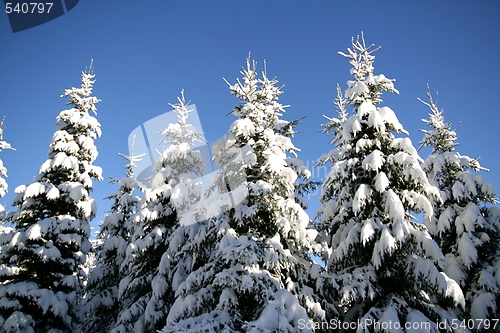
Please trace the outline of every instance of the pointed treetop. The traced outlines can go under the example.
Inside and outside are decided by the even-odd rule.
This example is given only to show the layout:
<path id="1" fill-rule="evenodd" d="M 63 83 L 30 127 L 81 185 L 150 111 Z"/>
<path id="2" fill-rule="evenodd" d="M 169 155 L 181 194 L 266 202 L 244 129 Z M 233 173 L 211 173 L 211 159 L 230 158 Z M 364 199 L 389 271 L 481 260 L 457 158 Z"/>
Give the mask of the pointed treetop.
<path id="1" fill-rule="evenodd" d="M 192 144 L 196 142 L 205 142 L 202 132 L 198 132 L 195 126 L 187 122 L 189 115 L 194 109 L 187 109 L 191 101 L 185 102 L 184 90 L 181 90 L 181 97 L 178 97 L 178 103 L 176 104 L 168 103 L 174 109 L 173 111 L 177 113 L 177 124 L 170 123 L 166 129 L 159 133 L 163 135 L 162 141 L 164 145 L 171 144 L 178 145 L 183 143 Z"/>
<path id="2" fill-rule="evenodd" d="M 146 155 L 145 153 L 138 155 L 134 155 L 133 153 L 135 142 L 136 137 L 134 134 L 133 142 L 131 147 L 131 151 L 130 154 L 132 155 L 124 155 L 126 154 L 119 153 L 119 157 L 120 156 L 124 158 L 129 162 L 125 167 L 127 171 L 126 172 L 127 177 L 132 178 L 134 177 L 134 171 L 133 169 L 137 166 L 136 162 L 142 161 L 142 157 Z"/>
<path id="3" fill-rule="evenodd" d="M 188 110 L 187 107 L 190 104 L 191 100 L 186 103 L 184 95 L 184 89 L 182 89 L 181 92 L 181 97 L 177 97 L 177 101 L 180 103 L 176 104 L 169 103 L 169 106 L 171 106 L 177 114 L 178 123 L 182 126 L 185 126 L 187 123 L 188 114 L 194 111 L 192 110 Z"/>
<path id="4" fill-rule="evenodd" d="M 331 118 L 325 115 L 322 116 L 329 121 L 321 126 L 324 128 L 320 131 L 329 134 L 333 136 L 330 142 L 331 144 L 335 144 L 341 141 L 342 126 L 346 123 L 348 116 L 347 109 L 348 103 L 346 99 L 342 95 L 342 91 L 339 85 L 337 83 L 337 97 L 333 102 L 337 111 L 337 118 Z"/>
<path id="5" fill-rule="evenodd" d="M 352 60 L 350 62 L 353 67 L 350 74 L 354 74 L 356 81 L 362 81 L 367 76 L 372 75 L 374 70 L 373 63 L 375 56 L 372 55 L 381 48 L 380 46 L 375 48 L 374 44 L 367 46 L 366 45 L 363 32 L 361 32 L 361 36 L 357 36 L 355 41 L 353 36 L 352 39 L 352 48 L 347 48 L 349 55 L 339 51 L 338 54 L 350 59 Z"/>
<path id="6" fill-rule="evenodd" d="M 279 122 L 279 118 L 288 106 L 278 103 L 279 96 L 283 93 L 282 88 L 277 86 L 278 80 L 275 78 L 269 79 L 266 72 L 267 68 L 262 72 L 262 78 L 259 79 L 256 69 L 256 62 L 248 57 L 246 60 L 246 69 L 242 68 L 240 72 L 242 76 L 242 82 L 238 77 L 235 84 L 230 84 L 225 78 L 224 80 L 229 87 L 232 95 L 240 99 L 242 103 L 234 108 L 230 113 L 241 118 L 247 118 L 259 126 L 275 127 Z"/>
<path id="7" fill-rule="evenodd" d="M 7 142 L 3 140 L 3 132 L 5 128 L 4 122 L 5 118 L 6 117 L 3 117 L 1 122 L 0 123 L 0 151 L 4 150 L 5 149 L 15 150 L 15 148 L 11 147 L 11 145 Z"/>
<path id="8" fill-rule="evenodd" d="M 84 73 L 88 75 L 92 75 L 94 74 L 93 59 L 92 57 L 90 64 L 90 66 L 86 68 Z"/>
<path id="9" fill-rule="evenodd" d="M 257 83 L 256 62 L 250 58 L 250 51 L 246 61 L 246 69 L 242 68 L 240 72 L 243 78 L 244 83 L 241 83 L 239 78 L 236 79 L 237 83 L 232 86 L 224 77 L 223 79 L 230 88 L 232 94 L 236 96 L 237 98 L 248 101 L 255 101 L 256 97 L 255 93 L 257 89 Z"/>
<path id="10" fill-rule="evenodd" d="M 430 130 L 420 130 L 424 133 L 424 137 L 420 144 L 419 150 L 424 146 L 431 147 L 433 148 L 432 153 L 441 153 L 455 151 L 454 147 L 458 145 L 456 141 L 456 129 L 451 131 L 451 123 L 447 123 L 444 121 L 443 110 L 439 111 L 437 99 L 435 103 L 430 90 L 429 85 L 427 85 L 427 95 L 430 102 L 426 102 L 419 98 L 418 100 L 429 107 L 431 111 L 429 114 L 429 119 L 422 119 L 422 121 L 430 127 Z M 439 95 L 436 91 L 436 97 Z"/>
<path id="11" fill-rule="evenodd" d="M 5 128 L 4 123 L 5 119 L 5 115 L 2 119 L 2 121 L 0 123 L 0 140 L 3 140 L 3 131 Z"/>
<path id="12" fill-rule="evenodd" d="M 338 52 L 341 55 L 349 59 L 352 66 L 351 73 L 354 75 L 355 81 L 348 81 L 348 88 L 345 93 L 345 97 L 350 104 L 359 105 L 364 101 L 371 100 L 373 104 L 378 104 L 382 102 L 381 97 L 383 91 L 393 92 L 397 94 L 400 93 L 394 87 L 394 79 L 388 79 L 383 74 L 377 75 L 373 75 L 373 64 L 375 57 L 373 54 L 381 48 L 379 47 L 374 48 L 374 44 L 367 46 L 362 32 L 361 37 L 357 36 L 356 40 L 352 39 L 352 48 L 348 48 L 348 53 Z"/>
<path id="13" fill-rule="evenodd" d="M 92 96 L 93 85 L 95 82 L 94 77 L 95 77 L 94 73 L 93 60 L 91 60 L 90 67 L 86 67 L 85 71 L 82 72 L 82 83 L 80 88 L 73 87 L 69 89 L 66 89 L 64 93 L 59 97 L 69 97 L 69 101 L 67 104 L 73 105 L 78 111 L 87 113 L 90 111 L 97 115 L 95 103 L 96 104 L 101 101 L 94 96 Z"/>
<path id="14" fill-rule="evenodd" d="M 336 87 L 337 93 L 337 97 L 333 102 L 337 111 L 338 118 L 343 124 L 347 119 L 347 103 L 346 99 L 342 96 L 342 89 L 341 89 L 339 84 L 338 83 Z"/>

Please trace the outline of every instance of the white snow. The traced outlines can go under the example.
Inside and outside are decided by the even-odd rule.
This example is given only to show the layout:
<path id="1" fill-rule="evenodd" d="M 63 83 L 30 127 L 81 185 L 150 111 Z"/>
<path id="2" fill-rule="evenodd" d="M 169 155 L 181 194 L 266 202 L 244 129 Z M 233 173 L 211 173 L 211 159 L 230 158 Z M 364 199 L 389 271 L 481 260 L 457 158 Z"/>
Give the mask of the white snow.
<path id="1" fill-rule="evenodd" d="M 358 97 L 369 93 L 369 89 L 367 85 L 363 82 L 359 81 L 348 81 L 348 87 L 345 92 L 345 95 L 344 95 L 347 100 L 356 100 Z"/>
<path id="2" fill-rule="evenodd" d="M 35 328 L 35 322 L 30 315 L 24 313 L 19 311 L 14 311 L 5 321 L 2 327 L 6 333 L 22 332 L 25 333 L 35 333 L 34 326 Z"/>
<path id="3" fill-rule="evenodd" d="M 37 196 L 43 193 L 45 193 L 45 188 L 44 184 L 38 182 L 34 182 L 27 187 L 24 192 L 24 200 L 26 200 L 28 198 L 32 198 Z"/>
<path id="4" fill-rule="evenodd" d="M 404 220 L 405 212 L 404 206 L 399 197 L 392 189 L 388 189 L 385 194 L 386 198 L 385 203 L 385 211 L 389 214 L 389 218 L 395 222 L 393 223 L 401 222 Z"/>
<path id="5" fill-rule="evenodd" d="M 482 293 L 476 297 L 473 301 L 471 305 L 471 318 L 475 320 L 479 323 L 480 321 L 490 317 L 491 309 L 497 309 L 497 300 L 494 294 L 490 293 Z"/>
<path id="6" fill-rule="evenodd" d="M 245 326 L 246 331 L 250 333 L 270 332 L 278 330 L 286 330 L 286 332 L 299 332 L 297 325 L 299 321 L 308 323 L 309 319 L 305 310 L 298 302 L 297 298 L 287 290 L 281 289 L 274 296 L 274 300 L 269 301 L 265 306 L 264 309 L 257 320 L 248 323 Z M 301 332 L 312 332 L 308 327 L 299 331 Z"/>
<path id="7" fill-rule="evenodd" d="M 378 171 L 383 165 L 385 161 L 384 156 L 384 155 L 380 150 L 375 150 L 365 157 L 365 158 L 362 162 L 363 167 L 365 170 L 369 170 Z"/>
<path id="8" fill-rule="evenodd" d="M 386 106 L 385 106 L 378 109 L 380 116 L 384 119 L 385 123 L 389 125 L 389 127 L 399 133 L 403 133 L 408 134 L 408 132 L 406 132 L 401 124 L 398 119 L 393 110 Z"/>
<path id="9" fill-rule="evenodd" d="M 368 115 L 368 118 L 370 118 L 371 114 L 375 112 L 377 112 L 375 105 L 370 101 L 364 101 L 364 102 L 360 104 L 357 108 L 357 115 L 359 119 L 361 119 Z M 358 82 L 354 84 L 356 85 L 359 83 Z"/>
<path id="10" fill-rule="evenodd" d="M 343 130 L 343 141 L 348 141 L 350 140 L 362 129 L 361 124 L 357 116 L 353 116 L 349 117 L 344 125 Z"/>
<path id="11" fill-rule="evenodd" d="M 375 190 L 380 193 L 386 190 L 387 188 L 390 184 L 390 182 L 387 176 L 384 172 L 378 172 L 376 176 L 375 177 Z"/>
<path id="12" fill-rule="evenodd" d="M 368 119 L 368 124 L 370 127 L 374 127 L 377 131 L 378 132 L 385 132 L 386 130 L 385 123 L 384 125 L 384 120 L 379 111 L 375 109 L 370 112 Z"/>
<path id="13" fill-rule="evenodd" d="M 373 238 L 373 236 L 375 233 L 375 228 L 379 229 L 378 228 L 375 224 L 372 218 L 364 221 L 363 226 L 361 230 L 361 234 L 360 237 L 363 244 L 364 245 Z"/>
<path id="14" fill-rule="evenodd" d="M 445 255 L 445 264 L 444 271 L 448 276 L 456 281 L 460 284 L 461 284 L 465 281 L 466 277 L 465 269 L 464 269 L 463 265 L 457 258 L 454 254 L 450 253 L 449 253 Z"/>
<path id="15" fill-rule="evenodd" d="M 473 232 L 476 228 L 476 224 L 481 227 L 487 224 L 483 217 L 477 205 L 471 202 L 466 206 L 463 212 L 462 212 L 456 217 L 455 221 L 457 233 L 459 236 L 465 232 Z"/>
<path id="16" fill-rule="evenodd" d="M 404 333 L 402 327 L 405 327 L 399 322 L 398 311 L 391 305 L 387 306 L 379 320 L 381 327 L 386 327 L 388 328 L 383 330 L 388 333 Z"/>
<path id="17" fill-rule="evenodd" d="M 245 138 L 249 139 L 255 133 L 256 129 L 254 124 L 251 119 L 247 118 L 241 118 L 235 121 L 234 121 L 232 125 L 231 126 L 231 130 L 234 134 L 236 136 L 242 136 Z"/>
<path id="18" fill-rule="evenodd" d="M 439 333 L 439 329 L 437 328 L 436 323 L 432 320 L 428 318 L 421 312 L 417 310 L 409 310 L 406 319 L 406 326 L 408 327 L 405 331 L 405 333 Z"/>
<path id="19" fill-rule="evenodd" d="M 352 206 L 354 213 L 358 213 L 362 211 L 363 208 L 366 204 L 367 199 L 369 199 L 372 193 L 371 187 L 365 184 L 361 184 L 358 188 L 354 196 Z"/>
<path id="20" fill-rule="evenodd" d="M 457 251 L 460 256 L 460 260 L 461 260 L 465 267 L 469 268 L 471 265 L 477 261 L 477 250 L 474 244 L 467 233 L 464 233 L 458 238 L 457 243 Z"/>
<path id="21" fill-rule="evenodd" d="M 382 259 L 386 253 L 392 255 L 393 251 L 398 248 L 397 247 L 396 241 L 387 227 L 383 224 L 380 239 L 376 241 L 372 257 L 372 261 L 375 268 L 378 269 L 382 264 Z"/>

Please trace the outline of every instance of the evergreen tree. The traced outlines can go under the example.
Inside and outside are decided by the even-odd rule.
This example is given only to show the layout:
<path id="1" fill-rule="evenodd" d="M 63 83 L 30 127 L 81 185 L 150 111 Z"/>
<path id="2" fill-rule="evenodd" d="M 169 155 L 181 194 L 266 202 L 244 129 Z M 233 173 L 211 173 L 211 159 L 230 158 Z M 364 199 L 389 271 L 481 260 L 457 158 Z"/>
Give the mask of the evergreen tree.
<path id="1" fill-rule="evenodd" d="M 5 179 L 7 176 L 7 170 L 4 166 L 2 161 L 0 158 L 0 198 L 4 197 L 7 191 L 8 187 L 8 185 Z M 4 123 L 4 119 L 3 118 L 0 124 L 0 152 L 6 149 L 15 150 L 9 143 L 3 140 Z"/>
<path id="2" fill-rule="evenodd" d="M 316 163 L 316 167 L 321 166 L 325 166 L 329 163 L 334 164 L 336 160 L 341 158 L 340 154 L 342 141 L 342 129 L 348 118 L 347 107 L 348 103 L 342 95 L 342 91 L 338 83 L 336 88 L 337 96 L 333 103 L 337 111 L 337 117 L 330 117 L 323 115 L 329 122 L 322 124 L 322 132 L 332 136 L 330 143 L 338 147 L 319 157 Z M 339 323 L 338 319 L 342 317 L 343 311 L 339 306 L 338 301 L 339 296 L 337 290 L 339 286 L 335 280 L 335 275 L 328 271 L 328 265 L 324 265 L 324 268 L 316 281 L 316 290 L 318 295 L 323 299 L 325 309 L 328 309 L 327 314 L 331 314 L 328 320 Z M 320 240 L 325 233 L 323 231 L 323 235 L 319 234 L 317 240 L 315 251 L 316 255 L 321 259 L 328 260 L 328 256 L 331 251 L 327 240 Z M 321 186 L 320 201 L 325 201 L 334 196 L 338 188 L 331 186 Z M 326 214 L 325 207 L 321 207 L 316 214 L 315 219 Z M 325 227 L 316 223 L 314 227 L 320 231 Z"/>
<path id="3" fill-rule="evenodd" d="M 304 198 L 304 197 L 317 190 L 321 183 L 320 181 L 311 181 L 311 171 L 305 166 L 303 161 L 295 157 L 287 157 L 286 162 L 288 167 L 292 168 L 297 175 L 297 180 L 294 185 L 295 189 L 295 201 L 304 209 L 308 208 L 308 203 Z M 292 139 L 298 132 L 294 130 L 297 125 L 300 124 L 302 119 L 298 119 L 293 121 L 287 121 L 279 119 L 274 129 L 276 133 Z"/>
<path id="4" fill-rule="evenodd" d="M 490 205 L 498 203 L 492 184 L 488 183 L 478 172 L 487 170 L 480 166 L 478 160 L 460 154 L 454 149 L 458 145 L 455 131 L 451 129 L 451 124 L 444 121 L 443 111 L 439 109 L 428 90 L 429 102 L 421 101 L 430 108 L 429 118 L 423 120 L 430 129 L 422 130 L 425 134 L 421 146 L 432 147 L 432 152 L 424 162 L 423 167 L 432 183 L 439 188 L 441 197 L 432 201 L 434 213 L 428 226 L 429 230 L 440 246 L 445 256 L 444 272 L 460 284 L 466 297 L 466 311 L 460 315 L 465 319 L 473 319 L 476 325 L 481 324 L 481 320 L 499 318 L 499 306 L 496 301 L 500 295 L 500 209 Z M 482 329 L 487 328 L 483 323 Z"/>
<path id="5" fill-rule="evenodd" d="M 320 163 L 330 162 L 332 166 L 324 182 L 321 198 L 322 203 L 318 212 L 320 234 L 317 240 L 323 245 L 323 255 L 328 273 L 324 279 L 329 284 L 325 293 L 331 295 L 341 308 L 343 322 L 360 322 L 364 325 L 357 331 L 372 332 L 375 327 L 366 324 L 376 321 L 382 325 L 404 327 L 406 323 L 429 322 L 435 333 L 437 320 L 449 320 L 450 316 L 441 306 L 447 307 L 464 306 L 464 297 L 458 284 L 439 270 L 444 264 L 444 256 L 425 228 L 412 217 L 411 212 L 424 212 L 424 219 L 428 220 L 432 214 L 432 207 L 427 197 L 438 194 L 436 189 L 430 185 L 424 172 L 420 166 L 420 158 L 394 112 L 387 106 L 380 107 L 382 91 L 398 93 L 391 80 L 382 75 L 374 75 L 374 53 L 378 48 L 367 46 L 362 36 L 354 40 L 347 53 L 338 52 L 350 60 L 354 80 L 348 81 L 348 87 L 344 95 L 337 98 L 338 118 L 331 119 L 325 129 L 333 134 L 335 149 L 321 159 Z M 352 115 L 347 114 L 347 107 L 352 107 Z"/>
<path id="6" fill-rule="evenodd" d="M 61 97 L 68 97 L 71 108 L 60 113 L 56 119 L 57 129 L 52 138 L 46 162 L 42 164 L 39 173 L 29 186 L 21 186 L 16 189 L 17 196 L 12 204 L 19 208 L 12 216 L 13 230 L 9 233 L 0 236 L 1 251 L 0 256 L 0 326 L 2 332 L 78 332 L 79 301 L 83 294 L 83 287 L 86 276 L 85 266 L 86 256 L 91 247 L 89 240 L 90 227 L 89 223 L 95 215 L 96 209 L 95 203 L 90 194 L 92 187 L 92 179 L 101 179 L 101 168 L 92 165 L 98 154 L 93 141 L 101 134 L 99 122 L 89 112 L 97 113 L 95 104 L 100 101 L 91 95 L 94 81 L 92 64 L 87 71 L 82 73 L 82 84 L 80 88 L 67 89 Z"/>
<path id="7" fill-rule="evenodd" d="M 232 94 L 243 101 L 231 111 L 238 119 L 234 121 L 228 133 L 215 143 L 213 150 L 214 160 L 221 168 L 217 177 L 204 193 L 202 198 L 193 211 L 197 224 L 187 231 L 193 233 L 185 238 L 186 244 L 182 247 L 180 256 L 187 259 L 188 264 L 182 265 L 185 277 L 177 287 L 176 298 L 167 318 L 167 324 L 163 332 L 307 332 L 310 317 L 319 320 L 324 317 L 324 312 L 313 294 L 309 273 L 314 265 L 311 259 L 311 243 L 317 232 L 308 229 L 309 217 L 295 199 L 295 183 L 298 174 L 287 164 L 287 157 L 298 150 L 287 136 L 279 132 L 288 124 L 280 119 L 285 107 L 277 101 L 282 92 L 276 85 L 277 79 L 267 79 L 266 72 L 258 80 L 254 62 L 247 59 L 247 68 L 242 70 L 243 80 L 229 86 Z M 299 329 L 302 322 L 304 329 Z"/>
<path id="8" fill-rule="evenodd" d="M 118 184 L 118 191 L 107 198 L 113 200 L 110 215 L 106 216 L 101 226 L 97 239 L 98 247 L 95 261 L 97 265 L 92 269 L 87 286 L 86 306 L 87 322 L 83 330 L 90 333 L 107 333 L 114 327 L 119 311 L 118 295 L 119 283 L 127 272 L 121 268 L 133 230 L 132 217 L 136 214 L 140 199 L 134 192 L 142 187 L 141 183 L 134 179 L 133 169 L 144 154 L 134 156 L 132 147 L 132 156 L 118 154 L 128 161 L 126 167 L 126 176 L 120 179 L 112 179 L 111 182 Z"/>
<path id="9" fill-rule="evenodd" d="M 189 111 L 182 92 L 177 104 L 170 104 L 177 114 L 177 123 L 169 125 L 162 133 L 167 147 L 153 167 L 153 175 L 150 181 L 150 187 L 144 190 L 140 210 L 137 215 L 134 227 L 135 231 L 128 247 L 123 267 L 129 273 L 121 280 L 119 293 L 121 308 L 117 324 L 111 332 L 129 332 L 131 328 L 138 332 L 153 332 L 163 327 L 165 318 L 172 300 L 167 299 L 163 296 L 168 294 L 169 280 L 164 277 L 169 273 L 161 270 L 160 263 L 162 257 L 169 247 L 171 236 L 179 226 L 179 221 L 189 209 L 191 197 L 188 189 L 193 181 L 193 175 L 201 176 L 203 168 L 203 158 L 200 152 L 191 149 L 191 145 L 196 142 L 202 140 L 202 133 L 197 132 L 194 126 L 187 122 Z"/>
<path id="10" fill-rule="evenodd" d="M 0 158 L 0 198 L 4 197 L 8 189 L 8 185 L 5 178 L 7 177 L 7 170 L 5 166 L 4 167 L 3 162 Z M 0 124 L 0 152 L 6 149 L 15 150 L 9 143 L 3 140 L 4 122 L 3 118 Z M 10 229 L 6 229 L 3 225 L 3 221 L 4 222 L 6 218 L 7 210 L 3 205 L 0 205 L 0 234 L 8 231 Z"/>

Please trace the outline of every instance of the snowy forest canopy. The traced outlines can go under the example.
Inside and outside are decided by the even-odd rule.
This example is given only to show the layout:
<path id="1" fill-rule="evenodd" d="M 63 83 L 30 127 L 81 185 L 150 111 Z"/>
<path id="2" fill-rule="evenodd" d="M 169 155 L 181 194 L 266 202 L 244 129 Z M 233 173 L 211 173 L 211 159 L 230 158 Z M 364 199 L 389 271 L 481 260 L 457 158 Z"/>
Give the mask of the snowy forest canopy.
<path id="1" fill-rule="evenodd" d="M 96 216 L 96 203 L 91 195 L 94 180 L 102 180 L 102 169 L 93 164 L 98 154 L 94 142 L 101 134 L 96 105 L 101 101 L 92 95 L 94 76 L 92 65 L 83 72 L 81 87 L 64 90 L 70 109 L 60 111 L 46 160 L 31 185 L 17 187 L 12 211 L 0 206 L 0 332 L 114 332 L 253 332 L 491 332 L 499 330 L 500 258 L 500 211 L 493 186 L 483 178 L 478 160 L 458 153 L 457 133 L 445 119 L 430 91 L 424 104 L 429 110 L 419 147 L 430 147 L 431 153 L 423 160 L 393 110 L 382 104 L 382 93 L 399 93 L 392 80 L 374 70 L 375 46 L 366 45 L 363 35 L 354 38 L 347 52 L 338 52 L 350 62 L 352 77 L 344 91 L 337 87 L 334 116 L 326 116 L 323 132 L 328 135 L 333 149 L 318 157 L 317 165 L 328 167 L 328 174 L 319 182 L 311 180 L 311 173 L 297 155 L 299 148 L 292 143 L 299 120 L 283 120 L 287 106 L 278 101 L 283 92 L 276 78 L 269 78 L 265 68 L 260 74 L 250 56 L 235 83 L 225 82 L 238 101 L 231 113 L 236 117 L 225 135 L 212 146 L 212 157 L 219 170 L 208 185 L 200 180 L 205 164 L 202 154 L 192 146 L 204 138 L 189 121 L 190 108 L 183 91 L 175 104 L 170 104 L 178 118 L 161 132 L 166 147 L 153 166 L 150 179 L 134 178 L 134 168 L 143 156 L 120 154 L 126 159 L 125 176 L 112 180 L 118 189 L 108 197 L 112 202 L 111 212 L 105 216 L 96 239 L 90 240 L 90 223 Z M 318 211 L 310 217 L 304 195 L 319 188 L 321 192 Z M 7 171 L 0 159 L 0 197 L 5 196 Z M 3 139 L 3 121 L 0 125 L 0 150 L 14 149 Z"/>

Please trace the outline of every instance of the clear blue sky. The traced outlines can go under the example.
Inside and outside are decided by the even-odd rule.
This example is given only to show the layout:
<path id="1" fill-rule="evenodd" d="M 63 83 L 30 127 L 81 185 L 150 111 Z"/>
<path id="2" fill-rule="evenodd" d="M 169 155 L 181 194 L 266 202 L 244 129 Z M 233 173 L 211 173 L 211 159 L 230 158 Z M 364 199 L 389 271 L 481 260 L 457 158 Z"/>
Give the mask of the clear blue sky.
<path id="1" fill-rule="evenodd" d="M 196 104 L 207 140 L 214 141 L 225 133 L 235 117 L 226 115 L 239 102 L 230 93 L 222 78 L 234 83 L 249 51 L 262 69 L 263 59 L 267 61 L 268 76 L 276 76 L 285 88 L 280 102 L 291 105 L 284 118 L 290 120 L 306 116 L 294 141 L 302 151 L 299 157 L 311 166 L 318 157 L 330 149 L 329 137 L 318 132 L 324 115 L 334 115 L 333 102 L 337 82 L 344 90 L 350 77 L 348 60 L 336 54 L 350 46 L 351 37 L 364 31 L 367 43 L 383 46 L 376 54 L 375 71 L 395 80 L 400 96 L 384 94 L 384 104 L 393 109 L 417 146 L 422 136 L 419 131 L 429 111 L 416 97 L 426 98 L 426 83 L 439 92 L 439 106 L 444 109 L 446 120 L 456 125 L 462 121 L 458 134 L 461 154 L 481 158 L 482 165 L 492 170 L 484 176 L 500 191 L 499 123 L 498 80 L 500 76 L 500 1 L 494 1 L 220 1 L 183 1 L 137 0 L 105 1 L 83 0 L 70 12 L 48 23 L 22 32 L 12 33 L 6 14 L 0 14 L 0 61 L 2 65 L 0 80 L 0 115 L 6 115 L 4 138 L 18 150 L 2 152 L 0 157 L 8 169 L 9 194 L 0 202 L 10 205 L 15 187 L 30 183 L 46 157 L 57 114 L 64 109 L 66 100 L 59 97 L 65 88 L 80 85 L 80 74 L 93 57 L 96 77 L 95 96 L 103 100 L 98 105 L 98 120 L 102 123 L 103 136 L 95 142 L 100 152 L 96 164 L 103 168 L 104 181 L 95 185 L 94 195 L 98 204 L 98 215 L 94 225 L 102 219 L 110 204 L 102 199 L 116 188 L 107 184 L 109 178 L 124 175 L 124 161 L 117 153 L 128 153 L 127 137 L 134 128 L 153 117 L 171 110 L 168 104 L 176 101 L 181 89 L 185 89 L 186 98 Z"/>

